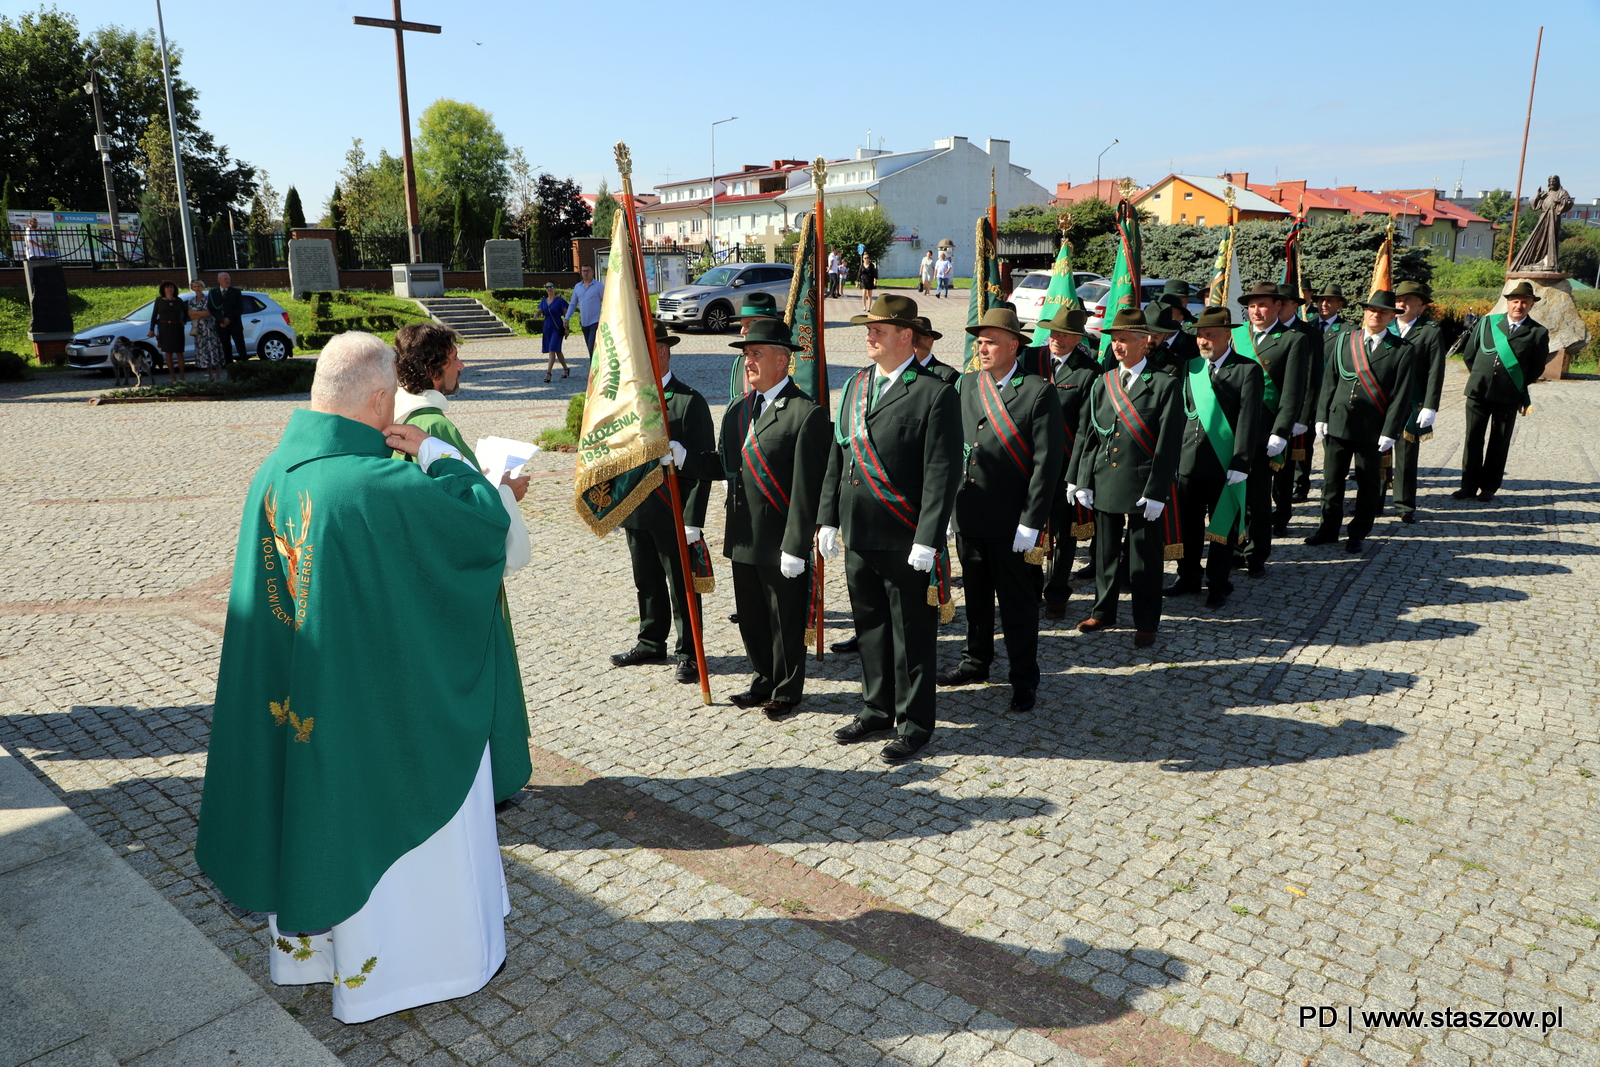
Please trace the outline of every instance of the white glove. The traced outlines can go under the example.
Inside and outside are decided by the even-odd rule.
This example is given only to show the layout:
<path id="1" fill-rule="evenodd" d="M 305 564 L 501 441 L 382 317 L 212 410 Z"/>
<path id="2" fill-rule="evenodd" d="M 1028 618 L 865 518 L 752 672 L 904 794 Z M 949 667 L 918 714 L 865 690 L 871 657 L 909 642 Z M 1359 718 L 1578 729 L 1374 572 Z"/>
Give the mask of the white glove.
<path id="1" fill-rule="evenodd" d="M 780 564 L 780 573 L 786 578 L 795 578 L 803 574 L 806 568 L 806 560 L 786 553 L 781 553 Z"/>
<path id="2" fill-rule="evenodd" d="M 702 529 L 690 526 L 685 526 L 684 529 L 686 543 L 692 544 L 702 539 Z"/>
<path id="3" fill-rule="evenodd" d="M 1433 409 L 1422 408 L 1419 413 L 1417 420 L 1419 428 L 1430 428 L 1434 423 L 1437 416 L 1437 411 Z"/>
<path id="4" fill-rule="evenodd" d="M 1233 485 L 1238 484 L 1247 480 L 1248 476 L 1248 472 L 1233 470 L 1229 470 L 1226 475 L 1227 485 Z"/>
<path id="5" fill-rule="evenodd" d="M 1315 424 L 1315 432 L 1316 440 L 1320 441 L 1327 436 L 1329 428 L 1329 424 L 1325 422 L 1319 422 Z"/>
<path id="6" fill-rule="evenodd" d="M 819 527 L 817 534 L 817 544 L 819 553 L 823 559 L 831 559 L 839 554 L 839 531 L 837 527 L 824 525 Z"/>
<path id="7" fill-rule="evenodd" d="M 947 543 L 954 535 L 954 525 L 953 518 L 947 523 L 946 538 Z"/>
<path id="8" fill-rule="evenodd" d="M 1283 452 L 1288 444 L 1287 440 L 1274 434 L 1269 436 L 1266 448 L 1266 453 L 1269 458 L 1275 458 Z"/>
<path id="9" fill-rule="evenodd" d="M 1305 424 L 1294 423 L 1292 429 L 1292 434 L 1295 436 L 1299 436 L 1305 434 L 1308 428 Z"/>
<path id="10" fill-rule="evenodd" d="M 1378 442 L 1378 451 L 1380 454 L 1388 452 L 1395 446 L 1395 439 L 1385 436 L 1380 436 Z"/>
<path id="11" fill-rule="evenodd" d="M 725 479 L 720 482 L 725 494 L 731 493 L 731 484 L 730 480 Z"/>
<path id="12" fill-rule="evenodd" d="M 1146 521 L 1154 521 L 1160 518 L 1166 506 L 1163 502 L 1155 501 L 1142 497 L 1136 501 L 1136 506 L 1142 506 L 1144 511 L 1144 517 Z"/>
<path id="13" fill-rule="evenodd" d="M 683 467 L 687 454 L 686 448 L 678 442 L 670 440 L 668 453 L 661 457 L 660 465 L 664 467 L 669 466 Z"/>
<path id="14" fill-rule="evenodd" d="M 1025 552 L 1036 546 L 1040 531 L 1019 525 L 1016 530 L 1012 547 L 1013 552 Z"/>
<path id="15" fill-rule="evenodd" d="M 914 544 L 908 556 L 908 564 L 915 570 L 922 572 L 930 572 L 936 559 L 937 553 L 934 548 L 920 544 Z"/>
<path id="16" fill-rule="evenodd" d="M 1072 484 L 1068 484 L 1065 488 L 1066 497 L 1070 501 L 1075 500 L 1078 487 Z"/>
<path id="17" fill-rule="evenodd" d="M 1094 493 L 1092 489 L 1077 489 L 1074 493 L 1074 497 L 1078 504 L 1088 509 L 1092 509 L 1094 501 Z"/>

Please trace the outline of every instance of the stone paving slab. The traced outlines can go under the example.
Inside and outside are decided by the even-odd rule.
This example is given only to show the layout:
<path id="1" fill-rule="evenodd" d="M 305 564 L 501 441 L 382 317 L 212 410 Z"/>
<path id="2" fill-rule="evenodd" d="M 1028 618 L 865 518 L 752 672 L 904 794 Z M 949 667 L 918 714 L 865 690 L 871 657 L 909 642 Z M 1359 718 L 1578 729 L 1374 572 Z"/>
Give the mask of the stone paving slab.
<path id="1" fill-rule="evenodd" d="M 785 724 L 700 699 L 662 667 L 612 670 L 605 656 L 631 646 L 636 615 L 624 546 L 580 529 L 570 504 L 570 456 L 538 455 L 526 511 L 536 559 L 508 584 L 542 779 L 500 821 L 513 898 L 508 968 L 474 997 L 348 1028 L 331 1019 L 326 990 L 270 986 L 263 917 L 233 910 L 193 867 L 192 845 L 232 546 L 247 482 L 300 398 L 97 410 L 81 403 L 101 382 L 65 379 L 0 390 L 0 430 L 23 449 L 0 475 L 9 546 L 0 566 L 0 734 L 112 847 L 346 1063 L 1174 1063 L 1219 1057 L 1256 1064 L 1595 1064 L 1599 1059 L 1600 719 L 1589 637 L 1597 627 L 1600 385 L 1586 380 L 1539 384 L 1536 416 L 1519 421 L 1507 486 L 1492 505 L 1450 502 L 1461 439 L 1460 368 L 1452 367 L 1436 435 L 1423 449 L 1422 524 L 1381 520 L 1362 557 L 1282 542 L 1264 581 L 1242 581 L 1225 611 L 1174 600 L 1154 650 L 1134 651 L 1128 631 L 1089 635 L 1045 622 L 1039 712 L 1009 717 L 1004 685 L 940 691 L 939 732 L 924 761 L 892 770 L 827 735 L 855 710 L 860 678 L 853 656 L 816 663 L 801 714 Z M 470 344 L 465 390 L 453 411 L 466 434 L 527 435 L 559 422 L 587 367 L 545 386 L 536 341 Z M 1363 1024 L 1362 1010 L 1561 1010 L 1559 1029 Z M 717 699 L 744 687 L 725 566 L 706 602 L 707 651 Z M 688 334 L 672 365 L 721 408 L 727 383 L 727 339 Z M 830 327 L 833 385 L 865 361 L 857 330 Z M 849 632 L 842 573 L 828 570 L 829 640 Z M 927 300 L 951 360 L 965 307 Z M 1300 1025 L 1301 1007 L 1352 1008 L 1352 1027 Z M 144 449 L 100 448 L 92 468 L 55 457 L 132 436 Z M 875 942 L 847 925 L 859 914 L 895 916 Z M 942 662 L 959 655 L 961 618 L 941 633 Z M 1060 991 L 1043 1016 L 1015 989 Z M 1310 533 L 1313 506 L 1298 506 L 1292 533 Z M 1155 1042 L 1106 1040 L 1108 1022 Z M 855 312 L 849 300 L 830 302 L 830 324 Z M 707 539 L 721 549 L 715 491 Z"/>

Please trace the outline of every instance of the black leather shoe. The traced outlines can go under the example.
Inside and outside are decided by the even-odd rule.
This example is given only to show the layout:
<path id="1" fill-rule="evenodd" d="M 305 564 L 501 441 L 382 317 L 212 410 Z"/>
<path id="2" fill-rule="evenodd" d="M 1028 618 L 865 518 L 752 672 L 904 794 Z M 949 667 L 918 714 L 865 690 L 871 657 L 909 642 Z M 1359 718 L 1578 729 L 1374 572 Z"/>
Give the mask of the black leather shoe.
<path id="1" fill-rule="evenodd" d="M 857 716 L 844 726 L 835 731 L 833 736 L 839 744 L 850 744 L 890 732 L 886 728 L 870 728 Z"/>
<path id="2" fill-rule="evenodd" d="M 833 643 L 830 647 L 833 652 L 842 654 L 859 652 L 859 640 L 858 636 L 854 635 L 845 641 Z"/>
<path id="3" fill-rule="evenodd" d="M 783 720 L 797 711 L 798 703 L 774 700 L 764 703 L 763 710 L 768 719 L 775 722 Z"/>
<path id="4" fill-rule="evenodd" d="M 1048 619 L 1057 620 L 1065 619 L 1066 615 L 1067 606 L 1065 602 L 1056 602 L 1046 601 L 1044 609 L 1044 617 Z"/>
<path id="5" fill-rule="evenodd" d="M 1477 496 L 1478 501 L 1485 503 L 1493 501 L 1495 496 L 1495 493 L 1488 490 L 1482 490 Z"/>
<path id="6" fill-rule="evenodd" d="M 909 760 L 914 757 L 924 744 L 919 743 L 913 743 L 903 738 L 898 737 L 886 745 L 880 754 L 881 761 L 888 764 L 900 763 Z"/>
<path id="7" fill-rule="evenodd" d="M 1163 597 L 1170 597 L 1195 594 L 1199 593 L 1199 587 L 1180 581 L 1164 589 L 1162 593 Z"/>
<path id="8" fill-rule="evenodd" d="M 625 653 L 615 654 L 609 658 L 615 667 L 623 667 L 646 664 L 663 663 L 667 658 L 665 654 L 651 654 L 636 649 Z"/>
<path id="9" fill-rule="evenodd" d="M 1337 532 L 1331 532 L 1320 529 L 1304 539 L 1304 544 L 1314 546 L 1335 543 L 1339 538 Z"/>
<path id="10" fill-rule="evenodd" d="M 1350 554 L 1358 554 L 1362 551 L 1363 543 L 1363 539 L 1353 537 L 1346 539 L 1345 546 L 1345 551 Z"/>
<path id="11" fill-rule="evenodd" d="M 1474 498 L 1477 494 L 1476 490 L 1470 489 L 1464 487 L 1450 494 L 1452 500 L 1466 500 Z"/>
<path id="12" fill-rule="evenodd" d="M 1253 565 L 1247 568 L 1247 574 L 1250 578 L 1255 579 L 1263 578 L 1266 574 L 1266 569 L 1265 565 Z"/>
<path id="13" fill-rule="evenodd" d="M 694 661 L 685 661 L 678 663 L 675 673 L 676 682 L 687 684 L 695 684 L 699 682 L 700 678 L 697 665 Z"/>
<path id="14" fill-rule="evenodd" d="M 751 690 L 731 695 L 728 699 L 731 704 L 742 709 L 746 709 L 764 704 L 768 698 L 756 696 Z"/>
<path id="15" fill-rule="evenodd" d="M 1030 688 L 1014 687 L 1009 711 L 1019 713 L 1031 712 L 1034 708 L 1036 703 L 1036 688 Z"/>
<path id="16" fill-rule="evenodd" d="M 957 686 L 986 681 L 988 677 L 987 673 L 971 667 L 962 666 L 947 671 L 941 672 L 936 676 L 936 681 L 939 686 Z"/>
<path id="17" fill-rule="evenodd" d="M 1398 517 L 1403 523 L 1410 524 L 1414 524 L 1418 521 L 1414 512 L 1400 512 Z"/>
<path id="18" fill-rule="evenodd" d="M 729 622 L 732 623 L 737 624 L 739 620 L 739 616 L 737 613 L 729 614 Z"/>
<path id="19" fill-rule="evenodd" d="M 1094 576 L 1095 570 L 1094 565 L 1091 563 L 1080 568 L 1072 574 L 1072 580 L 1080 580 Z"/>
<path id="20" fill-rule="evenodd" d="M 1292 495 L 1291 500 L 1296 503 L 1307 502 L 1309 495 L 1309 490 L 1296 490 Z"/>
<path id="21" fill-rule="evenodd" d="M 1209 592 L 1204 605 L 1208 608 L 1219 608 L 1225 605 L 1232 590 L 1228 589 L 1218 590 L 1214 589 Z"/>
<path id="22" fill-rule="evenodd" d="M 1274 537 L 1281 538 L 1288 536 L 1288 525 L 1285 523 L 1272 526 L 1272 534 Z"/>

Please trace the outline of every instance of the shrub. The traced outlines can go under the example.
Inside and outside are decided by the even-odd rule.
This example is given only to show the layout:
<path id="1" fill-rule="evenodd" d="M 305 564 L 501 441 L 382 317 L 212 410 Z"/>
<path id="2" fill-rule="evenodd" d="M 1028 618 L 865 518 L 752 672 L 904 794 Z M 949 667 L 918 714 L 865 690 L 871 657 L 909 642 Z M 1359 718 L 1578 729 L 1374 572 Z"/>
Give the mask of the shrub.
<path id="1" fill-rule="evenodd" d="M 1435 291 L 1475 288 L 1490 288 L 1498 292 L 1503 286 L 1506 279 L 1503 263 L 1487 259 L 1473 259 L 1454 261 L 1440 255 L 1429 255 L 1429 262 L 1433 269 L 1432 286 Z"/>
<path id="2" fill-rule="evenodd" d="M 537 443 L 546 448 L 553 449 L 565 446 L 576 446 L 582 431 L 582 418 L 586 398 L 584 394 L 577 394 L 570 399 L 563 427 L 546 429 L 540 435 Z"/>
<path id="3" fill-rule="evenodd" d="M 317 361 L 313 359 L 289 359 L 277 363 L 248 361 L 233 365 L 226 380 L 215 382 L 196 380 L 147 386 L 142 388 L 114 390 L 102 396 L 115 398 L 158 397 L 177 399 L 206 396 L 241 398 L 309 392 Z"/>
<path id="4" fill-rule="evenodd" d="M 28 359 L 12 351 L 0 350 L 0 382 L 13 382 L 26 380 L 29 376 L 28 369 Z"/>

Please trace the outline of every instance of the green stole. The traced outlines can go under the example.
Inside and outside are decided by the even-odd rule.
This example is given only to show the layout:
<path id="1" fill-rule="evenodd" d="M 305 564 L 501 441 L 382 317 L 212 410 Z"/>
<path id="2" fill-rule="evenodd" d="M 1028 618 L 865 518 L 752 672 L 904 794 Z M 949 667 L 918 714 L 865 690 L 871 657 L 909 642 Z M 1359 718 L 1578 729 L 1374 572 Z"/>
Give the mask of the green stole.
<path id="1" fill-rule="evenodd" d="M 1211 377 L 1211 364 L 1202 356 L 1190 360 L 1188 370 L 1189 394 L 1194 405 L 1186 409 L 1187 418 L 1198 419 L 1225 473 L 1230 469 L 1233 458 L 1235 434 L 1217 400 Z M 1245 482 L 1226 484 L 1214 509 L 1206 533 L 1208 540 L 1225 543 L 1237 532 L 1245 507 Z"/>
<path id="2" fill-rule="evenodd" d="M 1232 344 L 1235 351 L 1256 362 L 1262 367 L 1264 375 L 1263 403 L 1269 412 L 1276 416 L 1280 405 L 1279 388 L 1264 364 L 1257 352 L 1250 327 L 1246 324 L 1235 328 L 1232 333 Z"/>
<path id="3" fill-rule="evenodd" d="M 1509 344 L 1509 337 L 1506 326 L 1508 316 L 1502 313 L 1483 316 L 1481 322 L 1479 344 L 1483 349 L 1486 335 L 1501 364 L 1505 369 L 1520 393 L 1524 402 L 1523 413 L 1531 412 L 1532 406 L 1524 373 Z"/>

